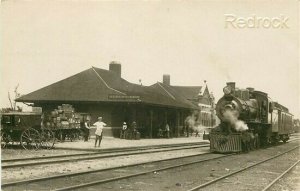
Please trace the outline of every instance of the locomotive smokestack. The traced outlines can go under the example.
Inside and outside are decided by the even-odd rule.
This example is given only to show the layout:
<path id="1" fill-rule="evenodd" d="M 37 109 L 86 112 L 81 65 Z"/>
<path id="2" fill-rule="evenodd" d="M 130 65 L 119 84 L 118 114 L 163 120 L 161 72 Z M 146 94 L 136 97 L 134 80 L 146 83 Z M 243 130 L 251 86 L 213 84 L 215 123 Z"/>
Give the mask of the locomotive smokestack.
<path id="1" fill-rule="evenodd" d="M 227 82 L 227 87 L 230 87 L 231 91 L 231 92 L 234 96 L 235 92 L 235 82 Z"/>
<path id="2" fill-rule="evenodd" d="M 231 90 L 235 90 L 235 82 L 227 82 L 227 86 L 229 86 L 233 89 Z"/>

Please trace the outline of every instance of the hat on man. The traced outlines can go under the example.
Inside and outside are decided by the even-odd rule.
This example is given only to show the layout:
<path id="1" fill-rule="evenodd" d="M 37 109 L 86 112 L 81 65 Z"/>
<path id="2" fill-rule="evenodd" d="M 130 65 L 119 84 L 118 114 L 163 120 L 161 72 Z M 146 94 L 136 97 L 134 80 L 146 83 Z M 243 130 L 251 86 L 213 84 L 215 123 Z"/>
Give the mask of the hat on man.
<path id="1" fill-rule="evenodd" d="M 122 123 L 125 124 L 126 124 L 126 122 Z"/>
<path id="2" fill-rule="evenodd" d="M 98 116 L 98 120 L 103 118 L 101 117 L 101 115 L 99 118 Z"/>

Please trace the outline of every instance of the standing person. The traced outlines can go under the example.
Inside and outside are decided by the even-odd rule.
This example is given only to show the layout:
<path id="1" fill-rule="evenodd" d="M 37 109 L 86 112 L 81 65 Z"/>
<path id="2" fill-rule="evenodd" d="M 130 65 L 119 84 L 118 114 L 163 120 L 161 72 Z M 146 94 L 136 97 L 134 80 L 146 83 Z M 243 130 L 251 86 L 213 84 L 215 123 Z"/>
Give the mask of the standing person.
<path id="1" fill-rule="evenodd" d="M 168 124 L 169 123 L 166 123 L 165 130 L 166 134 L 166 138 L 170 138 L 170 128 Z"/>
<path id="2" fill-rule="evenodd" d="M 137 125 L 135 121 L 133 121 L 132 126 L 132 139 L 136 139 L 137 133 Z"/>
<path id="3" fill-rule="evenodd" d="M 90 125 L 90 121 L 91 120 L 87 119 L 84 124 L 84 140 L 85 142 L 88 141 L 89 137 Z"/>
<path id="4" fill-rule="evenodd" d="M 120 138 L 124 138 L 125 139 L 126 138 L 126 134 L 127 126 L 126 122 L 124 122 L 122 128 L 122 130 Z"/>
<path id="5" fill-rule="evenodd" d="M 95 135 L 96 135 L 95 142 L 95 146 L 96 148 L 97 142 L 99 139 L 99 142 L 98 146 L 99 148 L 102 140 L 103 130 L 104 126 L 105 126 L 107 125 L 103 122 L 102 121 L 102 117 L 98 117 L 98 121 L 92 125 L 97 127 L 96 128 Z"/>
<path id="6" fill-rule="evenodd" d="M 158 135 L 157 133 L 158 138 L 162 138 L 163 136 L 163 131 L 160 127 L 158 130 Z"/>

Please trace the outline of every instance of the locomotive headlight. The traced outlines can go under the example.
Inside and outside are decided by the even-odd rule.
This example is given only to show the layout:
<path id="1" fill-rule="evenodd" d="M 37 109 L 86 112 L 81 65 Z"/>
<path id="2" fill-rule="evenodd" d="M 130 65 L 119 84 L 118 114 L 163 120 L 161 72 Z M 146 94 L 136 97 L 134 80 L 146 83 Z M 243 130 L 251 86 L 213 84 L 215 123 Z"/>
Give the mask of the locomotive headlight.
<path id="1" fill-rule="evenodd" d="M 229 95 L 231 92 L 231 87 L 229 86 L 227 86 L 223 88 L 223 90 L 224 94 Z"/>

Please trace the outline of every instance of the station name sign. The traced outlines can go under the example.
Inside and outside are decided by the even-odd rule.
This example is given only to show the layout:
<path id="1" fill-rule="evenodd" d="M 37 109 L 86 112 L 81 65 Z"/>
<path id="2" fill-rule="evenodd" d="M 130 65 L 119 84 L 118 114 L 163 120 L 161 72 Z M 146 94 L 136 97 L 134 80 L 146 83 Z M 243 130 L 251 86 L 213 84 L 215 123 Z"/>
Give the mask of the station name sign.
<path id="1" fill-rule="evenodd" d="M 108 95 L 108 99 L 113 100 L 127 100 L 125 101 L 129 100 L 127 101 L 134 100 L 140 100 L 140 96 L 134 95 Z"/>

